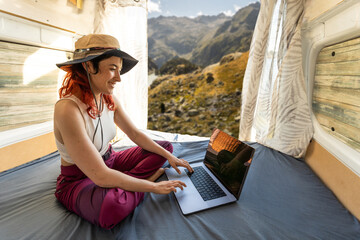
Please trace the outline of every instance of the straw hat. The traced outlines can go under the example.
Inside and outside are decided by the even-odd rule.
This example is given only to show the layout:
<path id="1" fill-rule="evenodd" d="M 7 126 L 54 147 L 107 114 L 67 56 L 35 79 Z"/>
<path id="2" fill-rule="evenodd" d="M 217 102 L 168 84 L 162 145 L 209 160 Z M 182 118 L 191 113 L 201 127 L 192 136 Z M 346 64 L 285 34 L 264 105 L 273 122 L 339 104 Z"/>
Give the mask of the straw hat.
<path id="1" fill-rule="evenodd" d="M 75 43 L 75 50 L 73 56 L 73 60 L 68 61 L 63 63 L 55 64 L 60 68 L 71 65 L 88 61 L 100 56 L 106 53 L 111 55 L 119 57 L 123 59 L 123 65 L 120 74 L 124 74 L 133 68 L 138 62 L 137 60 L 125 52 L 120 50 L 120 46 L 118 40 L 110 35 L 102 34 L 89 34 L 78 39 Z"/>

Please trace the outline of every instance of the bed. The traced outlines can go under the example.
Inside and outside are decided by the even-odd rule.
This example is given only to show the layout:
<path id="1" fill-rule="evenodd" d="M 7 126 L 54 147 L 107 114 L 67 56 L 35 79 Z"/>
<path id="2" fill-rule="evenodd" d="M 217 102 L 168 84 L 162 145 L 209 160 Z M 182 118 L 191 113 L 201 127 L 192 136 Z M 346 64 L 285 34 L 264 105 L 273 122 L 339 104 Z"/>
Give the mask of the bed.
<path id="1" fill-rule="evenodd" d="M 187 216 L 182 215 L 173 194 L 161 195 L 150 193 L 145 194 L 144 201 L 126 219 L 111 230 L 102 229 L 90 223 L 65 209 L 54 197 L 56 179 L 60 171 L 60 159 L 58 151 L 31 162 L 7 171 L 0 173 L 0 239 L 141 239 L 327 239 L 360 239 L 360 223 L 337 199 L 333 194 L 312 171 L 302 159 L 296 159 L 256 143 L 249 143 L 256 151 L 240 198 L 237 202 Z M 146 132 L 154 139 L 164 139 L 169 140 L 173 143 L 175 155 L 191 162 L 202 161 L 207 147 L 208 139 L 204 138 L 150 131 Z M 113 144 L 116 151 L 132 146 L 131 142 Z M 158 180 L 166 180 L 165 175 Z"/>

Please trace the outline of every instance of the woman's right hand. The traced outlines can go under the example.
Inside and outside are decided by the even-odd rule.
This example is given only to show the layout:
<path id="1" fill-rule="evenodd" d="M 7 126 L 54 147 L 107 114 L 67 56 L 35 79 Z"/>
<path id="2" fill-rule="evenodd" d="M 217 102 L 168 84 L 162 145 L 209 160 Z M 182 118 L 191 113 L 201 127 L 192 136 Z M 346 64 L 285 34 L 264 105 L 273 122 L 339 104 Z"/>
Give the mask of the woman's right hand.
<path id="1" fill-rule="evenodd" d="M 181 181 L 177 180 L 171 180 L 169 181 L 165 181 L 155 182 L 155 188 L 152 192 L 159 194 L 167 194 L 171 192 L 175 192 L 177 191 L 176 188 L 180 188 L 182 191 L 185 186 L 186 188 L 186 184 Z"/>

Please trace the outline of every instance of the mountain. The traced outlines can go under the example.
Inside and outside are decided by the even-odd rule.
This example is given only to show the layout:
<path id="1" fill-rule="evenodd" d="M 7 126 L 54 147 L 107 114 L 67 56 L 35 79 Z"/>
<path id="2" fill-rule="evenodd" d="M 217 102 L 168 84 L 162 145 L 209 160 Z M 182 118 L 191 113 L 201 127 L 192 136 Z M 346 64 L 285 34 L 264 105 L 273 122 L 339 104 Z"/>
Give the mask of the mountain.
<path id="1" fill-rule="evenodd" d="M 211 65 L 201 70 L 198 69 L 190 73 L 177 75 L 176 73 L 159 76 L 149 87 L 148 102 L 148 129 L 209 137 L 214 127 L 218 127 L 227 133 L 238 138 L 239 131 L 239 127 L 241 96 L 242 84 L 248 58 L 248 52 L 242 53 L 237 52 L 224 56 L 219 63 Z"/>
<path id="2" fill-rule="evenodd" d="M 160 69 L 159 71 L 161 75 L 168 74 L 175 74 L 177 75 L 189 73 L 194 71 L 198 69 L 199 68 L 197 65 L 193 64 L 189 61 L 183 58 L 178 57 L 174 57 L 174 58 L 165 63 Z"/>
<path id="3" fill-rule="evenodd" d="M 200 42 L 192 52 L 192 55 L 190 61 L 200 65 L 206 66 L 210 64 L 218 62 L 224 55 L 235 52 L 244 52 L 249 50 L 253 32 L 256 22 L 260 7 L 260 3 L 257 2 L 241 9 L 232 17 L 232 19 L 225 22 L 219 27 L 214 34 L 210 33 Z"/>
<path id="4" fill-rule="evenodd" d="M 241 9 L 232 17 L 221 14 L 214 16 L 199 16 L 193 19 L 185 17 L 164 17 L 150 18 L 148 21 L 148 39 L 149 57 L 160 67 L 166 62 L 176 56 L 184 58 L 198 65 L 205 66 L 218 62 L 224 55 L 234 52 L 239 51 L 243 52 L 248 50 L 250 45 L 252 35 L 261 3 L 257 2 Z"/>
<path id="5" fill-rule="evenodd" d="M 193 19 L 186 17 L 165 17 L 161 16 L 156 18 L 150 18 L 148 21 L 148 43 L 149 55 L 158 66 L 160 67 L 166 62 L 176 56 L 182 57 L 188 59 L 190 59 L 192 51 L 208 32 L 210 32 L 217 28 L 225 22 L 231 19 L 223 14 L 220 14 L 216 16 L 200 16 Z"/>
<path id="6" fill-rule="evenodd" d="M 149 57 L 148 58 L 148 73 L 149 75 L 154 73 L 157 74 L 158 72 L 158 67 L 154 61 Z"/>

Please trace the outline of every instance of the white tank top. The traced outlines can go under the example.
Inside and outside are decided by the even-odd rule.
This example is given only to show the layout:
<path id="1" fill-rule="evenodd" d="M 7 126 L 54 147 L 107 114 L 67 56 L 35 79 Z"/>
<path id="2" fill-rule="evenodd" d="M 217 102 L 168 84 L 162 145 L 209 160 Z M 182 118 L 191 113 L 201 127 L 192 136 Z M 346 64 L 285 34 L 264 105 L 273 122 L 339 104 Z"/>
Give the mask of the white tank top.
<path id="1" fill-rule="evenodd" d="M 100 123 L 95 135 L 94 144 L 102 157 L 108 149 L 109 143 L 116 135 L 116 127 L 114 121 L 114 111 L 109 110 L 105 105 L 101 115 L 101 122 L 103 129 L 103 141 L 101 139 L 101 130 Z M 76 97 L 77 96 L 72 95 L 71 96 L 62 98 L 57 102 L 65 100 L 71 100 L 75 102 L 78 106 L 85 121 L 85 126 L 88 136 L 92 142 L 95 129 L 98 122 L 98 118 L 94 119 L 89 116 L 87 112 L 88 106 Z M 65 145 L 58 141 L 59 140 L 55 137 L 56 144 L 59 152 L 61 156 L 66 162 L 75 164 L 69 155 L 66 149 Z M 102 141 L 103 143 L 102 148 L 100 151 Z"/>

